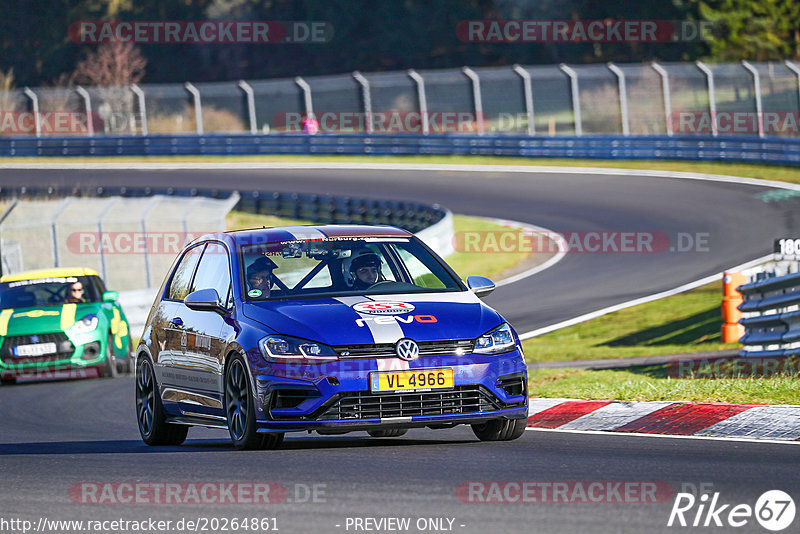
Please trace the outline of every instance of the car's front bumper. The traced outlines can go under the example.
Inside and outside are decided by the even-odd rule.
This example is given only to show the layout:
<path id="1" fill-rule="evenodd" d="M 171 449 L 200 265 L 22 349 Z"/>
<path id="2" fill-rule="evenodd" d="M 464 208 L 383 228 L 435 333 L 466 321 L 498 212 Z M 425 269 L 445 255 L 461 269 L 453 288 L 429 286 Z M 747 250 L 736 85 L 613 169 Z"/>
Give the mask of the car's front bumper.
<path id="1" fill-rule="evenodd" d="M 66 332 L 59 332 L 48 334 L 38 334 L 41 339 L 49 339 L 45 336 L 58 336 L 58 352 L 39 356 L 14 356 L 11 346 L 13 342 L 12 338 L 3 338 L 0 344 L 0 373 L 4 378 L 28 375 L 40 375 L 60 371 L 84 370 L 104 365 L 106 349 L 105 344 L 107 340 L 101 333 L 100 328 L 95 331 L 70 337 Z"/>
<path id="2" fill-rule="evenodd" d="M 333 362 L 328 364 L 299 366 L 275 365 L 263 368 L 264 372 L 254 373 L 257 396 L 257 420 L 261 432 L 311 430 L 345 431 L 381 428 L 402 428 L 475 423 L 498 418 L 517 419 L 527 417 L 527 380 L 525 364 L 519 351 L 496 356 L 474 355 L 439 357 L 423 357 L 407 364 L 396 359 L 383 361 L 366 359 Z M 416 391 L 374 393 L 370 391 L 370 375 L 379 371 L 432 369 L 453 368 L 454 387 Z M 399 363 L 401 369 L 392 368 Z"/>

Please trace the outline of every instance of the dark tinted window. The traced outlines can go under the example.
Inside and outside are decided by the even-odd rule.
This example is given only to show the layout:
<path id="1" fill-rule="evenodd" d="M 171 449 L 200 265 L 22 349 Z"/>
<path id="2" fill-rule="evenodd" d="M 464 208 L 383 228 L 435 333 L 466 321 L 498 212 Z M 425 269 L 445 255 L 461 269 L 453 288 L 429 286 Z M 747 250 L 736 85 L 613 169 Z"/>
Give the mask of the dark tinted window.
<path id="1" fill-rule="evenodd" d="M 212 288 L 216 290 L 224 306 L 231 307 L 228 301 L 230 292 L 229 289 L 231 284 L 230 269 L 227 251 L 224 246 L 218 243 L 209 243 L 204 252 L 192 284 L 191 291 L 202 289 Z"/>
<path id="2" fill-rule="evenodd" d="M 183 300 L 190 290 L 193 275 L 203 249 L 203 245 L 198 245 L 187 251 L 180 261 L 172 277 L 168 293 L 168 298 L 176 300 Z"/>

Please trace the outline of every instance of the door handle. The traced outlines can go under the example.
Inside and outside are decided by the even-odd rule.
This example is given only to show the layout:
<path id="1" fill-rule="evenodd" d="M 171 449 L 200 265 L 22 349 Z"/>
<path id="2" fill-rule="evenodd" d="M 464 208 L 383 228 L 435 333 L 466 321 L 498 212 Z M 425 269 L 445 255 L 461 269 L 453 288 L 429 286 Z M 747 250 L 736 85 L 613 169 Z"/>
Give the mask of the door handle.
<path id="1" fill-rule="evenodd" d="M 183 324 L 183 322 L 181 318 L 179 317 L 174 317 L 170 322 L 171 325 L 178 326 L 182 326 Z"/>

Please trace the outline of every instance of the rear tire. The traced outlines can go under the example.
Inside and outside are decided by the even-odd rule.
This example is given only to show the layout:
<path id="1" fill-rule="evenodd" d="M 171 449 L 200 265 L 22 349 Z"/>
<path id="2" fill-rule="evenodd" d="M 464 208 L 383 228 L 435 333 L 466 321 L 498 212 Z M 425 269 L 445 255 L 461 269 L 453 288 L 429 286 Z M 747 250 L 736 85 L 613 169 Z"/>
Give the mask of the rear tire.
<path id="1" fill-rule="evenodd" d="M 367 431 L 370 436 L 375 438 L 394 437 L 399 437 L 407 433 L 408 429 L 381 429 L 379 430 L 371 430 Z"/>
<path id="2" fill-rule="evenodd" d="M 148 445 L 154 446 L 161 445 L 179 445 L 185 441 L 188 431 L 188 426 L 167 423 L 165 414 L 158 389 L 152 364 L 148 358 L 143 356 L 137 366 L 136 381 L 136 408 L 138 425 L 142 439 Z"/>
<path id="3" fill-rule="evenodd" d="M 481 441 L 508 441 L 516 439 L 522 436 L 526 427 L 527 419 L 516 419 L 512 420 L 504 419 L 491 420 L 484 423 L 476 424 L 471 425 L 474 433 Z"/>

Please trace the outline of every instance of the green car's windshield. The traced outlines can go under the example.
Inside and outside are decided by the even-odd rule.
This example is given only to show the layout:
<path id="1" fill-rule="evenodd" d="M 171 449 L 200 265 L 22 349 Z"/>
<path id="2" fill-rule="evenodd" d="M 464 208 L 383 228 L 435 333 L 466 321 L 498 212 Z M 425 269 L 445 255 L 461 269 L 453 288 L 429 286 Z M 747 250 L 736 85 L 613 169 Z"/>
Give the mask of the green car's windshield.
<path id="1" fill-rule="evenodd" d="M 89 276 L 67 276 L 5 282 L 0 283 L 0 309 L 14 308 L 35 307 L 53 305 L 61 305 L 67 303 L 94 302 L 101 300 L 96 287 L 92 282 Z"/>
<path id="2" fill-rule="evenodd" d="M 415 240 L 407 238 L 374 238 L 336 239 L 303 240 L 242 245 L 239 250 L 243 272 L 245 298 L 251 300 L 356 295 L 462 291 L 462 287 L 441 262 Z"/>

